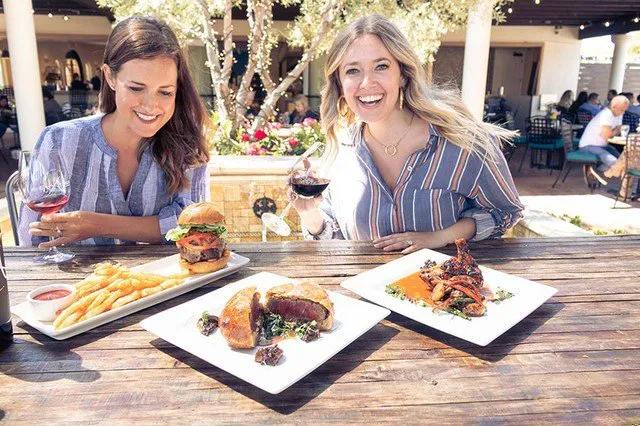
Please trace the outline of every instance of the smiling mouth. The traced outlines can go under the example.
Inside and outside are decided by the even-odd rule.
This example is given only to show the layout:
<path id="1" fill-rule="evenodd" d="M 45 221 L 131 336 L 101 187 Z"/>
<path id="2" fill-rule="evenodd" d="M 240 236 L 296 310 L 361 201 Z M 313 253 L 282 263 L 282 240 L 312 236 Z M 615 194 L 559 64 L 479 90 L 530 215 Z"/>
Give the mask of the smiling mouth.
<path id="1" fill-rule="evenodd" d="M 378 95 L 358 96 L 357 98 L 360 104 L 361 103 L 363 106 L 368 107 L 372 107 L 376 106 L 380 103 L 384 96 L 384 95 L 380 94 Z"/>
<path id="2" fill-rule="evenodd" d="M 134 111 L 134 112 L 138 118 L 142 121 L 146 123 L 150 123 L 156 120 L 159 116 L 160 115 L 148 115 L 140 113 L 136 111 Z"/>

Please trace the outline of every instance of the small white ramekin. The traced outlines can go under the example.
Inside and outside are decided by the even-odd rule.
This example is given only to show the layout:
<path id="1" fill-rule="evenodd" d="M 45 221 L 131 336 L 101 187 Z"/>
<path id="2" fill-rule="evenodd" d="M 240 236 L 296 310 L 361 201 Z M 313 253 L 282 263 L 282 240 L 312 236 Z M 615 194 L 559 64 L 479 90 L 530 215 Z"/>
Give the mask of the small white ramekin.
<path id="1" fill-rule="evenodd" d="M 35 289 L 28 293 L 27 298 L 35 317 L 40 321 L 53 321 L 56 317 L 58 311 L 67 307 L 73 302 L 76 291 L 76 286 L 65 284 L 52 284 Z M 61 298 L 50 300 L 37 300 L 33 298 L 47 292 L 56 290 L 69 290 L 70 294 Z"/>

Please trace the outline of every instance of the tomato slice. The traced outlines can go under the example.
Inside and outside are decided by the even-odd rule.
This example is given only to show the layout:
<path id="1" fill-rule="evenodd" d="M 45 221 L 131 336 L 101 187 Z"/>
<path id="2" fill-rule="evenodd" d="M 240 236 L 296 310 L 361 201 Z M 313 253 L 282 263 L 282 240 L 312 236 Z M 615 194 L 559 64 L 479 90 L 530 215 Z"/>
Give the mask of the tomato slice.
<path id="1" fill-rule="evenodd" d="M 219 238 L 213 234 L 209 233 L 197 232 L 190 233 L 175 243 L 180 247 L 185 247 L 191 250 L 195 250 L 200 251 L 208 249 L 215 248 L 219 246 L 220 242 Z"/>

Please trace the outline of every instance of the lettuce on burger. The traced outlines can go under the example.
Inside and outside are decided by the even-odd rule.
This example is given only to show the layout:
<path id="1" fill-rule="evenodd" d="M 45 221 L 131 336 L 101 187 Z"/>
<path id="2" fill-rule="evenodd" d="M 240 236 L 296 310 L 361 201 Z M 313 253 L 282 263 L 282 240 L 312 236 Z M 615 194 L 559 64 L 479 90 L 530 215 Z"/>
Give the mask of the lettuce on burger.
<path id="1" fill-rule="evenodd" d="M 212 272 L 224 268 L 229 260 L 230 252 L 226 247 L 225 238 L 227 234 L 223 216 L 215 207 L 213 203 L 204 202 L 190 205 L 183 210 L 178 219 L 178 226 L 166 233 L 167 240 L 175 241 L 180 251 L 180 264 L 182 268 L 188 270 L 192 273 L 203 273 Z"/>

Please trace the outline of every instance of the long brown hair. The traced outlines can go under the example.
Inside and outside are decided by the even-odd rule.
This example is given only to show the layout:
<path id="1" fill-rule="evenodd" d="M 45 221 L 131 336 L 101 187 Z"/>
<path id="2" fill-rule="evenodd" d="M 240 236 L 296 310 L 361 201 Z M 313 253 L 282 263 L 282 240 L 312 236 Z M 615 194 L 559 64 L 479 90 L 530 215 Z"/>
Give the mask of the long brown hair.
<path id="1" fill-rule="evenodd" d="M 175 193 L 189 186 L 185 171 L 189 167 L 208 163 L 209 157 L 205 136 L 205 129 L 208 122 L 202 102 L 189 73 L 186 60 L 175 35 L 167 24 L 158 19 L 148 16 L 132 16 L 118 23 L 109 36 L 105 49 L 103 63 L 109 66 L 113 75 L 117 74 L 123 64 L 134 59 L 154 59 L 160 57 L 168 57 L 175 61 L 178 72 L 174 115 L 152 138 L 143 139 L 140 145 L 138 155 L 141 156 L 146 147 L 153 146 L 153 156 L 165 174 L 169 191 Z M 115 93 L 107 83 L 103 72 L 101 79 L 101 88 L 99 96 L 99 103 L 101 111 L 108 115 L 116 110 Z"/>

